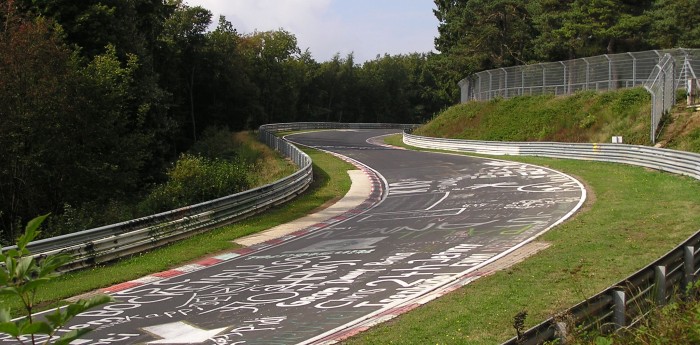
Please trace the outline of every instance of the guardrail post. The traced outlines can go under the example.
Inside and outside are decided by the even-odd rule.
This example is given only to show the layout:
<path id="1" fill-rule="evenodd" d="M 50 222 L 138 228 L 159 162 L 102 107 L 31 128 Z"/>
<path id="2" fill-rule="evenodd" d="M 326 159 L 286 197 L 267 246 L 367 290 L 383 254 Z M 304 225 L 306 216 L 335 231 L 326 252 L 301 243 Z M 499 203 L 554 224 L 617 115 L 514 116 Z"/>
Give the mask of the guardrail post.
<path id="1" fill-rule="evenodd" d="M 694 260 L 695 262 L 694 256 L 695 250 L 694 246 L 684 246 L 684 273 L 685 271 L 684 280 L 684 288 L 695 282 L 695 269 Z"/>
<path id="2" fill-rule="evenodd" d="M 556 336 L 559 341 L 558 344 L 562 345 L 566 345 L 567 343 L 566 339 L 568 334 L 567 329 L 567 323 L 562 321 L 558 322 L 556 322 L 555 326 L 556 332 Z"/>
<path id="3" fill-rule="evenodd" d="M 613 290 L 614 312 L 614 322 L 616 330 L 622 328 L 626 326 L 626 296 L 624 290 Z"/>
<path id="4" fill-rule="evenodd" d="M 655 285 L 656 303 L 660 306 L 666 305 L 666 266 L 654 266 L 655 278 Z"/>

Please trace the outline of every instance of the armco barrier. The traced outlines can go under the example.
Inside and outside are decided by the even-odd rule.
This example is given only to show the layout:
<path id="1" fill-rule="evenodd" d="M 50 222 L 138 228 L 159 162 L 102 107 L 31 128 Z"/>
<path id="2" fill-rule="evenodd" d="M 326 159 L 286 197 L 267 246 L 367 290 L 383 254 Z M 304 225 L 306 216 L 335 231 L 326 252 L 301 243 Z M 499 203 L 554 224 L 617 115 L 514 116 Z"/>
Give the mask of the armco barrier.
<path id="1" fill-rule="evenodd" d="M 655 306 L 665 304 L 674 293 L 681 291 L 698 278 L 700 259 L 700 232 L 698 232 L 664 256 L 643 269 L 594 296 L 526 331 L 520 339 L 513 338 L 502 344 L 507 345 L 539 344 L 557 339 L 564 345 L 567 330 L 576 329 L 582 331 L 594 329 L 606 332 L 635 324 L 640 318 Z M 700 154 L 634 145 L 537 142 L 492 142 L 433 138 L 404 134 L 404 143 L 421 148 L 438 149 L 496 155 L 521 155 L 590 160 L 630 164 L 689 176 L 700 180 Z"/>
<path id="2" fill-rule="evenodd" d="M 61 269 L 66 270 L 75 269 L 109 261 L 151 249 L 206 230 L 233 222 L 260 212 L 291 199 L 306 189 L 312 181 L 312 163 L 310 157 L 290 143 L 275 136 L 273 132 L 296 130 L 341 128 L 346 129 L 392 128 L 401 129 L 412 129 L 416 125 L 323 123 L 293 123 L 262 125 L 259 130 L 260 140 L 290 159 L 298 166 L 299 170 L 289 176 L 267 185 L 217 199 L 145 217 L 32 242 L 27 247 L 36 257 L 58 253 L 67 253 L 73 256 L 73 260 Z"/>

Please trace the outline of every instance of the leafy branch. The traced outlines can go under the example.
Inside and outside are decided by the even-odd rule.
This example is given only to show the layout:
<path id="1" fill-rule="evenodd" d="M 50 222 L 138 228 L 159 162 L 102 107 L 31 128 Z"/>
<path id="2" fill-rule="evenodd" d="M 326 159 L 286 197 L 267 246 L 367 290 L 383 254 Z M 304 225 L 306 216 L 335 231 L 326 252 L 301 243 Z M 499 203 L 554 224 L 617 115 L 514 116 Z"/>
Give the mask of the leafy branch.
<path id="1" fill-rule="evenodd" d="M 47 218 L 48 214 L 31 219 L 26 226 L 25 232 L 17 241 L 16 246 L 0 253 L 0 297 L 8 296 L 20 299 L 24 310 L 24 317 L 13 320 L 8 307 L 0 307 L 0 332 L 9 334 L 24 345 L 28 339 L 30 344 L 38 344 L 36 335 L 45 335 L 40 338 L 45 340 L 44 344 L 67 344 L 92 330 L 88 328 L 68 331 L 58 337 L 57 333 L 75 316 L 96 306 L 113 301 L 111 296 L 99 295 L 58 308 L 41 319 L 36 318 L 35 313 L 37 292 L 49 281 L 59 275 L 58 269 L 70 261 L 72 256 L 65 254 L 59 254 L 40 257 L 32 256 L 26 246 L 39 235 L 39 229 L 43 221 Z"/>

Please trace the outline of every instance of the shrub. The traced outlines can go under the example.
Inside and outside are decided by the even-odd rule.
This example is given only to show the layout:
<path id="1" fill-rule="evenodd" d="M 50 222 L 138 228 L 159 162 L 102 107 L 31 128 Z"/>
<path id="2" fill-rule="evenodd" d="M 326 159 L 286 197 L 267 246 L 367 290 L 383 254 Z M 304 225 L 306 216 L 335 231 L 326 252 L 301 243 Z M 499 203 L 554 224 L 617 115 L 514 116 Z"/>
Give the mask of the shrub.
<path id="1" fill-rule="evenodd" d="M 159 212 L 209 200 L 236 193 L 248 188 L 250 184 L 247 178 L 248 166 L 235 160 L 231 161 L 207 158 L 190 154 L 183 154 L 167 173 L 168 181 L 156 187 L 149 195 L 143 203 L 144 208 L 153 212 Z"/>
<path id="2" fill-rule="evenodd" d="M 200 140 L 193 144 L 189 151 L 192 154 L 212 159 L 218 158 L 230 161 L 234 161 L 237 157 L 237 146 L 233 139 L 233 133 L 225 128 L 207 127 L 203 132 Z"/>

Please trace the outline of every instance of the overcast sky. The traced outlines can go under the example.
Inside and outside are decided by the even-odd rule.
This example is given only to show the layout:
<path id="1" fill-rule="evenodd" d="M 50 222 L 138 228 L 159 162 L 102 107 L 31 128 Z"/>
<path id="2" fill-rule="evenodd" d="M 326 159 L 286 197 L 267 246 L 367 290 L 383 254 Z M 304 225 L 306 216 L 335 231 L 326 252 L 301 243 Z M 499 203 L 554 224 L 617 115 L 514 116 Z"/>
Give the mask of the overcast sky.
<path id="1" fill-rule="evenodd" d="M 264 31 L 283 28 L 295 35 L 302 51 L 308 48 L 317 61 L 328 61 L 337 52 L 343 57 L 354 51 L 355 62 L 359 63 L 373 59 L 379 54 L 405 54 L 415 52 L 428 52 L 434 50 L 434 39 L 437 35 L 437 20 L 433 14 L 434 2 L 430 0 L 185 0 L 189 6 L 201 6 L 213 12 L 213 23 L 218 22 L 219 15 L 224 15 L 240 33 L 250 33 L 255 30 Z"/>

